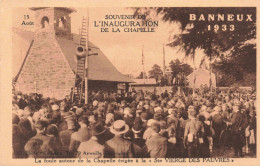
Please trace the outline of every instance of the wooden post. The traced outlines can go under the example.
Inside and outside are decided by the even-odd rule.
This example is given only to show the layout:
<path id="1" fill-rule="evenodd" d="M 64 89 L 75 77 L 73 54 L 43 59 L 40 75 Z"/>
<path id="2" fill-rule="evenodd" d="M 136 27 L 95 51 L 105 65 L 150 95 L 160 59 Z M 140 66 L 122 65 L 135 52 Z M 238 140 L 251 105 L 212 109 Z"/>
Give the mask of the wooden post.
<path id="1" fill-rule="evenodd" d="M 85 71 L 86 69 L 85 74 L 85 104 L 88 104 L 88 72 L 89 68 L 87 67 L 89 67 L 88 63 L 89 49 L 88 50 L 89 46 L 89 42 L 88 44 L 89 38 L 89 8 L 87 8 L 87 28 L 86 26 L 87 30 L 86 45 L 86 52 L 85 67 L 86 68 Z"/>

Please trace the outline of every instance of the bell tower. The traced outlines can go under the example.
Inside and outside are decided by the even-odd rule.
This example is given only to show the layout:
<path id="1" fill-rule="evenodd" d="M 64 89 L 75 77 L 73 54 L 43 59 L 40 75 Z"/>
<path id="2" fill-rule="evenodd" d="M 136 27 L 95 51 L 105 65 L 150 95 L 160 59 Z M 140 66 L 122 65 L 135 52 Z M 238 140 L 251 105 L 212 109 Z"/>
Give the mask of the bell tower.
<path id="1" fill-rule="evenodd" d="M 57 40 L 59 38 L 72 39 L 71 28 L 71 22 L 70 13 L 76 10 L 69 8 L 29 8 L 35 11 L 35 23 L 36 29 L 25 59 L 20 71 L 19 77 L 18 77 L 16 85 L 16 89 L 24 93 L 35 93 L 42 94 L 49 97 L 54 97 L 58 99 L 63 99 L 65 96 L 70 94 L 71 89 L 74 85 L 75 75 L 72 70 Z M 65 41 L 70 42 L 69 39 Z"/>
<path id="2" fill-rule="evenodd" d="M 35 11 L 35 16 L 36 24 L 35 22 L 36 30 L 38 33 L 43 31 L 49 33 L 47 32 L 52 33 L 49 35 L 54 35 L 59 37 L 63 37 L 67 39 L 72 39 L 71 26 L 71 17 L 70 15 L 71 13 L 77 11 L 73 8 L 59 7 L 34 7 L 29 9 Z"/>

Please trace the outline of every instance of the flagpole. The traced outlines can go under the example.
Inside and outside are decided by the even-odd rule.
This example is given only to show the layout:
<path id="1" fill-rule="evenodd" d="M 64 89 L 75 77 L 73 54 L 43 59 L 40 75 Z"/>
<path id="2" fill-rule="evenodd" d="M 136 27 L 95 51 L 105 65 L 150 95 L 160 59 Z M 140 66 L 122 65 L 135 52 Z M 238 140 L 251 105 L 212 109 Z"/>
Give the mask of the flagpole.
<path id="1" fill-rule="evenodd" d="M 144 44 L 142 47 L 142 60 L 143 72 L 143 76 L 144 86 L 144 90 L 145 88 L 145 74 L 144 61 L 144 51 L 143 53 L 144 49 Z"/>
<path id="2" fill-rule="evenodd" d="M 37 81 L 34 82 L 35 86 L 35 94 L 37 94 Z"/>
<path id="3" fill-rule="evenodd" d="M 163 75 L 165 79 L 165 52 L 164 43 L 163 45 Z"/>

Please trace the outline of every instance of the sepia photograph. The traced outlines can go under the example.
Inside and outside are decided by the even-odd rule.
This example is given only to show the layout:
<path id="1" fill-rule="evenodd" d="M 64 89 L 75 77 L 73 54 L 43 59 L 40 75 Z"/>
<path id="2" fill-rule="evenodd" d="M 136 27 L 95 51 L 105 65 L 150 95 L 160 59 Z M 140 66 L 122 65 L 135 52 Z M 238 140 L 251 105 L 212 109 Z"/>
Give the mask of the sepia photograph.
<path id="1" fill-rule="evenodd" d="M 212 162 L 213 157 L 217 162 L 231 162 L 231 158 L 257 158 L 256 70 L 256 7 L 99 7 L 95 8 L 53 7 L 18 7 L 12 9 L 12 78 L 12 148 L 12 159 L 71 158 L 94 159 L 95 163 L 112 162 L 114 158 L 161 158 L 170 162 L 181 162 L 195 157 L 201 162 Z"/>

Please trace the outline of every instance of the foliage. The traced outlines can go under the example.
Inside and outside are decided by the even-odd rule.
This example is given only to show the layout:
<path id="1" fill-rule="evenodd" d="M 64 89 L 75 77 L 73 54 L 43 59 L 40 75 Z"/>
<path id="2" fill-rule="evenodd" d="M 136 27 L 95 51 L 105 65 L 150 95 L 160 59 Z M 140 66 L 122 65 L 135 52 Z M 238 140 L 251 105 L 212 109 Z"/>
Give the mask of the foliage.
<path id="1" fill-rule="evenodd" d="M 255 86 L 256 84 L 256 49 L 254 45 L 250 44 L 242 46 L 239 50 L 235 50 L 230 56 L 221 56 L 217 63 L 216 61 L 213 65 L 213 69 L 214 71 L 218 72 L 219 82 L 218 80 L 219 86 L 228 86 L 234 84 L 239 84 L 242 86 Z"/>
<path id="2" fill-rule="evenodd" d="M 155 78 L 163 74 L 163 71 L 162 71 L 160 66 L 156 64 L 155 63 L 152 67 L 152 69 L 148 72 L 149 74 L 149 78 Z"/>
<path id="3" fill-rule="evenodd" d="M 219 53 L 227 51 L 231 49 L 239 48 L 246 41 L 252 39 L 256 37 L 256 24 L 255 20 L 256 14 L 256 8 L 213 8 L 215 7 L 207 8 L 202 7 L 198 8 L 184 8 L 180 7 L 176 8 L 162 7 L 155 7 L 151 8 L 135 8 L 135 14 L 142 13 L 149 14 L 154 10 L 160 18 L 161 17 L 162 21 L 173 23 L 178 23 L 182 32 L 183 33 L 175 35 L 171 43 L 167 45 L 174 47 L 178 46 L 181 50 L 185 51 L 186 56 L 193 56 L 194 51 L 198 48 L 203 49 L 207 56 L 219 56 Z M 207 19 L 207 14 L 232 14 L 244 14 L 244 22 L 234 21 L 231 22 L 226 20 L 219 23 L 228 25 L 233 24 L 236 29 L 232 33 L 230 30 L 224 31 L 220 30 L 216 31 L 213 30 L 209 31 L 207 27 L 209 25 L 213 25 L 217 23 L 217 21 L 209 22 Z M 252 19 L 255 21 L 246 21 L 246 14 L 251 14 L 253 15 Z M 194 21 L 189 19 L 190 14 L 196 14 L 197 20 Z M 205 21 L 198 21 L 199 14 L 204 14 L 205 18 Z"/>
<path id="4" fill-rule="evenodd" d="M 146 73 L 143 74 L 143 72 L 141 72 L 138 77 L 135 78 L 139 79 L 148 78 Z"/>
<path id="5" fill-rule="evenodd" d="M 159 7 L 152 7 L 150 8 L 135 8 L 135 14 L 145 14 L 149 17 L 154 11 L 162 21 L 172 23 L 177 23 L 181 32 L 180 34 L 176 34 L 168 44 L 168 46 L 174 47 L 178 47 L 180 51 L 185 52 L 186 57 L 190 57 L 194 59 L 196 49 L 200 49 L 204 51 L 205 54 L 211 61 L 216 60 L 215 70 L 219 73 L 221 77 L 220 82 L 231 85 L 236 82 L 242 81 L 247 73 L 255 73 L 256 67 L 256 63 L 255 42 L 247 42 L 256 39 L 256 8 L 252 7 L 236 7 L 232 8 L 218 7 L 205 8 L 201 7 L 197 8 L 186 8 L 177 7 L 179 8 Z M 231 32 L 229 28 L 225 31 L 220 30 L 216 31 L 212 28 L 212 30 L 208 31 L 208 25 L 214 26 L 215 24 L 222 25 L 228 25 L 226 26 L 234 25 L 235 29 Z M 225 14 L 225 21 L 207 21 L 207 14 Z M 227 14 L 234 14 L 236 19 L 236 14 L 244 14 L 244 21 L 227 21 Z M 189 20 L 190 14 L 196 14 L 197 18 L 196 21 Z M 197 21 L 201 14 L 205 15 L 205 21 Z M 245 21 L 247 18 L 247 14 L 252 14 L 252 21 Z"/>
<path id="6" fill-rule="evenodd" d="M 182 73 L 183 72 L 186 76 L 192 73 L 193 70 L 190 65 L 185 63 L 181 63 L 179 59 L 177 59 L 175 60 L 170 62 L 169 65 L 173 72 L 172 75 L 173 73 L 173 77 L 177 77 L 175 76 L 179 73 Z"/>

